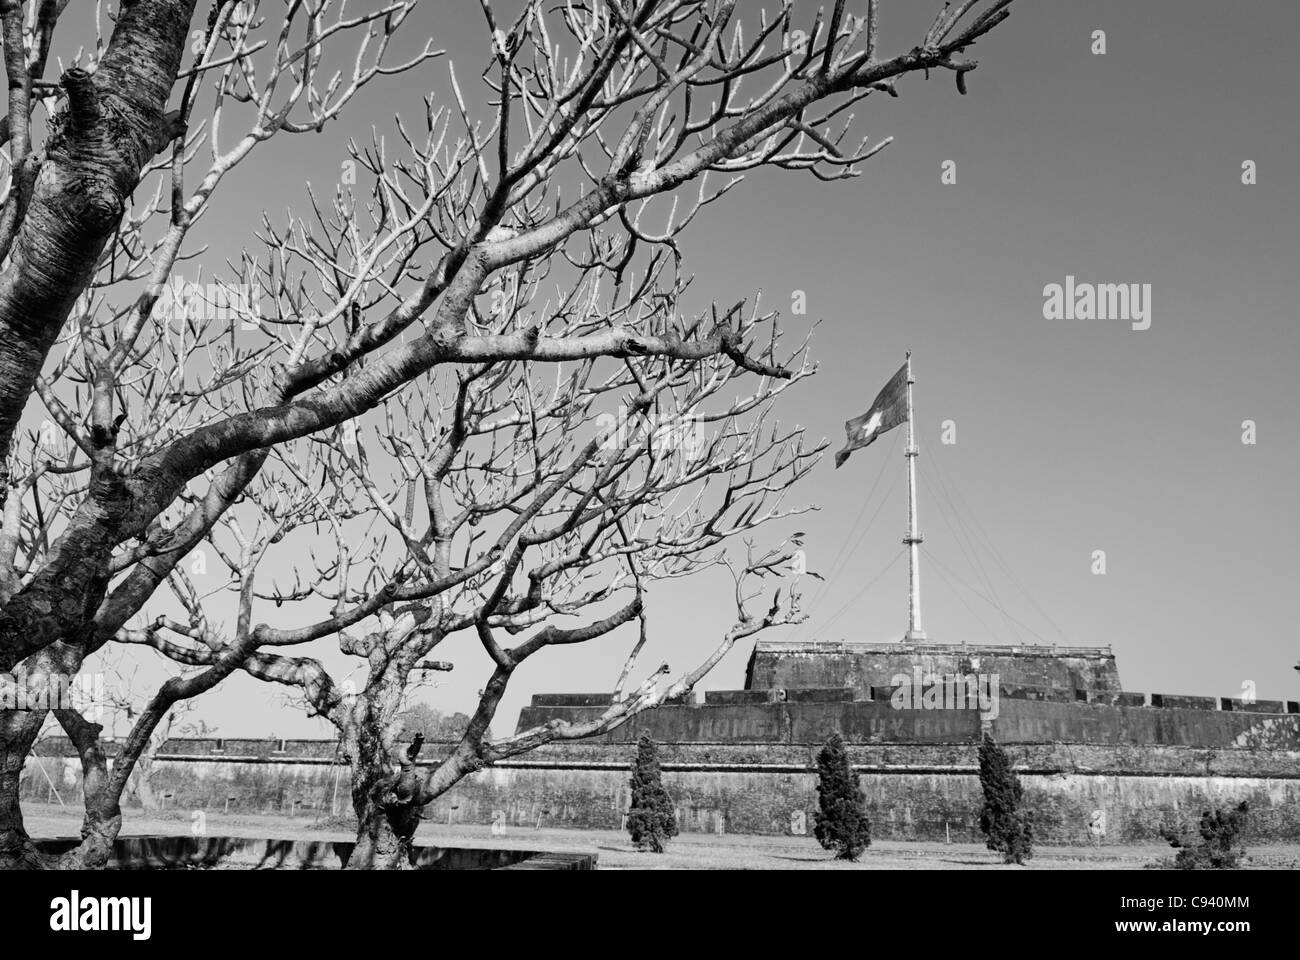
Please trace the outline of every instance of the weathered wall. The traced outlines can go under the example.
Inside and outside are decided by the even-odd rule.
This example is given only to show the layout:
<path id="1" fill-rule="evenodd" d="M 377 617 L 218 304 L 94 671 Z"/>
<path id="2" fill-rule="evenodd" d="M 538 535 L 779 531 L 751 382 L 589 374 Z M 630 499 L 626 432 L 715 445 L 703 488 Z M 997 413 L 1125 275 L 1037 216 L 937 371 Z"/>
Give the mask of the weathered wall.
<path id="1" fill-rule="evenodd" d="M 848 687 L 866 698 L 872 687 L 887 687 L 899 673 L 911 677 L 918 666 L 924 674 L 952 675 L 970 673 L 999 676 L 1002 691 L 1054 700 L 1075 701 L 1076 691 L 1117 693 L 1122 690 L 1115 658 L 1108 648 L 888 643 L 884 644 L 758 641 L 747 667 L 746 685 L 747 689 Z"/>
<path id="2" fill-rule="evenodd" d="M 644 732 L 661 743 L 728 742 L 815 743 L 836 731 L 852 742 L 957 743 L 976 740 L 981 729 L 977 710 L 895 709 L 889 701 L 844 701 L 836 702 L 784 702 L 669 705 L 639 715 L 602 739 L 612 742 L 636 741 Z M 1207 748 L 1266 747 L 1300 750 L 1300 714 L 1275 715 L 1183 707 L 1130 707 L 1001 698 L 991 727 L 995 738 L 1004 743 L 1066 742 L 1140 746 L 1181 745 Z M 520 730 L 557 718 L 578 721 L 600 716 L 603 706 L 540 706 L 536 702 L 520 711 Z"/>
<path id="3" fill-rule="evenodd" d="M 1035 812 L 1036 837 L 1047 844 L 1089 841 L 1088 825 L 1095 811 L 1104 811 L 1107 841 L 1159 840 L 1161 828 L 1188 828 L 1207 807 L 1250 800 L 1250 837 L 1300 841 L 1300 780 L 1290 779 L 1054 774 L 1023 774 L 1027 802 Z M 627 770 L 526 769 L 502 767 L 477 773 L 435 804 L 430 818 L 483 823 L 499 815 L 506 824 L 531 827 L 539 821 L 550 826 L 620 829 L 629 800 Z M 676 803 L 679 825 L 683 831 L 789 835 L 810 832 L 817 801 L 815 772 L 687 771 L 670 768 L 664 770 L 664 785 Z M 977 815 L 983 796 L 975 773 L 896 772 L 864 772 L 860 778 L 876 838 L 980 840 Z"/>
<path id="4" fill-rule="evenodd" d="M 752 742 L 791 743 L 820 741 L 834 729 L 853 741 L 949 742 L 970 739 L 978 730 L 978 715 L 970 711 L 894 711 L 888 703 L 865 702 L 813 703 L 772 703 L 670 705 L 640 714 L 603 738 L 615 743 L 636 740 L 645 732 L 660 742 Z M 602 707 L 526 707 L 521 710 L 518 728 L 525 729 L 552 719 L 585 720 L 600 716 Z"/>
<path id="5" fill-rule="evenodd" d="M 1047 843 L 1087 840 L 1087 825 L 1095 810 L 1105 812 L 1108 841 L 1159 839 L 1160 828 L 1190 825 L 1205 807 L 1246 799 L 1252 803 L 1251 829 L 1253 837 L 1300 840 L 1300 751 L 1295 716 L 1262 717 L 1253 742 L 1209 748 L 1201 745 L 1006 741 L 1037 815 L 1039 836 Z M 665 783 L 676 802 L 682 830 L 788 834 L 810 829 L 816 802 L 815 754 L 821 734 L 809 740 L 660 743 Z M 551 745 L 471 776 L 431 806 L 428 816 L 439 822 L 504 823 L 513 829 L 537 825 L 619 829 L 628 801 L 628 779 L 636 747 L 625 737 Z M 287 744 L 295 752 L 277 755 L 242 741 L 243 755 L 216 753 L 217 741 L 171 741 L 157 764 L 153 785 L 171 810 L 240 812 L 277 813 L 313 818 L 348 812 L 347 770 L 332 762 L 335 746 L 327 740 Z M 860 772 L 877 836 L 904 839 L 976 838 L 980 799 L 976 745 L 973 736 L 958 742 L 877 741 L 850 743 L 850 758 Z M 80 805 L 80 766 L 64 742 L 53 738 L 29 764 L 23 783 L 25 798 L 51 800 L 47 774 L 66 803 Z M 429 765 L 447 754 L 451 743 L 427 743 L 421 757 Z M 1086 705 L 1032 704 L 1033 708 L 1088 709 Z M 785 713 L 789 704 L 772 704 L 771 712 Z"/>
<path id="6" fill-rule="evenodd" d="M 1164 827 L 1188 827 L 1209 806 L 1249 800 L 1251 837 L 1300 841 L 1300 754 L 1238 750 L 1215 752 L 1166 747 L 1160 754 L 1040 746 L 1011 748 L 1036 819 L 1036 833 L 1043 842 L 1085 842 L 1094 811 L 1104 811 L 1107 841 L 1155 840 Z M 427 816 L 438 823 L 504 823 L 509 829 L 548 826 L 619 829 L 628 803 L 628 782 L 634 749 L 628 744 L 589 744 L 582 750 L 549 750 L 472 775 L 429 807 Z M 664 748 L 664 783 L 674 800 L 683 831 L 789 835 L 810 830 L 816 803 L 816 780 L 810 747 L 761 744 Z M 896 839 L 978 839 L 977 813 L 981 800 L 974 751 L 947 745 L 929 747 L 883 745 L 854 753 L 876 837 Z M 230 762 L 159 760 L 155 788 L 171 795 L 166 806 L 175 811 L 223 811 L 230 796 L 230 812 L 281 813 L 310 819 L 347 811 L 347 773 L 340 768 L 311 762 Z M 39 758 L 69 804 L 80 804 L 79 768 L 72 758 Z M 25 796 L 48 800 L 43 774 L 33 768 L 25 779 Z M 1133 772 L 1135 767 L 1166 772 Z"/>
<path id="7" fill-rule="evenodd" d="M 979 794 L 977 750 L 983 719 L 976 709 L 895 709 L 887 690 L 896 674 L 998 674 L 1000 695 L 990 731 L 1013 755 L 1037 819 L 1036 833 L 1044 842 L 1084 842 L 1094 815 L 1104 815 L 1107 840 L 1158 839 L 1162 828 L 1189 827 L 1206 807 L 1250 800 L 1252 837 L 1300 840 L 1300 704 L 1124 693 L 1110 651 L 1087 648 L 758 643 L 750 662 L 747 690 L 707 692 L 703 703 L 674 704 L 643 713 L 605 737 L 548 746 L 469 777 L 430 806 L 429 817 L 441 821 L 620 829 L 636 741 L 645 732 L 659 742 L 666 786 L 674 798 L 682 830 L 782 834 L 810 832 L 816 801 L 815 751 L 829 733 L 842 733 L 861 776 L 876 836 L 904 839 L 978 839 Z M 153 787 L 171 809 L 271 813 L 316 817 L 348 813 L 349 782 L 333 741 L 208 740 L 170 740 L 156 763 Z M 43 744 L 23 777 L 24 797 L 80 803 L 80 766 L 67 742 L 55 738 Z M 521 730 L 554 718 L 585 720 L 601 714 L 612 700 L 607 693 L 537 695 L 518 720 Z M 451 751 L 451 743 L 427 743 L 420 759 L 430 765 Z"/>
<path id="8" fill-rule="evenodd" d="M 212 760 L 185 753 L 182 759 L 158 758 L 150 782 L 164 809 L 191 811 L 200 810 L 268 814 L 328 814 L 331 809 L 345 813 L 349 810 L 349 776 L 346 767 L 306 757 L 285 757 L 281 759 Z M 80 806 L 82 799 L 80 762 L 72 756 L 53 756 L 43 755 L 29 759 L 21 784 L 22 798 Z"/>

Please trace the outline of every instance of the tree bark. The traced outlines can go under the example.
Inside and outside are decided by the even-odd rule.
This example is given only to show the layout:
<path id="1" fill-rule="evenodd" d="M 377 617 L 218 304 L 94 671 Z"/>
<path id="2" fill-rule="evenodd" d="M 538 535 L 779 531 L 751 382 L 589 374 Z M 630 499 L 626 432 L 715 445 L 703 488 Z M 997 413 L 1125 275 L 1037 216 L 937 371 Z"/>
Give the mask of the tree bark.
<path id="1" fill-rule="evenodd" d="M 389 675 L 381 675 L 360 698 L 341 730 L 351 767 L 353 808 L 358 820 L 357 842 L 345 868 L 352 870 L 401 870 L 413 868 L 413 839 L 420 820 L 420 792 L 413 765 L 404 759 L 398 763 L 395 742 L 398 732 L 396 717 L 402 687 Z"/>
<path id="2" fill-rule="evenodd" d="M 353 806 L 358 822 L 356 843 L 345 867 L 350 870 L 405 870 L 413 867 L 413 838 L 419 823 L 421 808 L 397 790 L 405 779 L 390 769 L 391 759 L 372 755 L 360 760 L 354 755 L 352 766 L 353 792 Z"/>
<path id="3" fill-rule="evenodd" d="M 59 710 L 55 715 L 80 754 L 83 772 L 84 814 L 81 845 L 58 858 L 58 869 L 102 869 L 107 865 L 122 824 L 120 805 L 120 790 L 115 790 L 111 782 L 105 755 L 99 742 L 100 725 L 89 722 L 73 710 Z"/>
<path id="4" fill-rule="evenodd" d="M 138 182 L 141 171 L 163 145 L 165 110 L 181 61 L 196 0 L 138 0 L 122 7 L 108 49 L 93 75 L 75 68 L 63 76 L 69 100 L 67 129 L 47 147 L 47 158 L 40 166 L 26 212 L 13 245 L 11 262 L 0 279 L 0 455 L 8 452 L 11 438 L 46 356 L 74 304 L 89 281 L 99 257 Z"/>
<path id="5" fill-rule="evenodd" d="M 6 268 L 0 276 L 0 465 L 7 459 L 13 435 L 46 358 L 75 303 L 90 282 L 99 257 L 120 220 L 146 166 L 172 135 L 165 112 L 185 48 L 196 0 L 137 0 L 122 5 L 112 38 L 93 75 L 75 67 L 62 78 L 69 102 L 66 121 L 49 139 Z M 107 559 L 118 540 L 115 530 L 129 505 L 121 484 L 101 471 L 92 480 L 89 495 L 40 573 L 0 611 L 0 669 L 9 669 L 21 658 L 57 640 L 79 642 L 108 586 Z"/>
<path id="6" fill-rule="evenodd" d="M 356 844 L 347 862 L 346 870 L 403 870 L 412 869 L 412 838 L 401 834 L 386 805 L 380 800 L 368 798 L 363 803 L 353 803 L 358 817 L 358 831 Z"/>
<path id="7" fill-rule="evenodd" d="M 0 870 L 43 869 L 48 865 L 47 858 L 36 850 L 25 829 L 19 798 L 19 792 L 24 765 L 46 716 L 44 711 L 0 711 Z"/>

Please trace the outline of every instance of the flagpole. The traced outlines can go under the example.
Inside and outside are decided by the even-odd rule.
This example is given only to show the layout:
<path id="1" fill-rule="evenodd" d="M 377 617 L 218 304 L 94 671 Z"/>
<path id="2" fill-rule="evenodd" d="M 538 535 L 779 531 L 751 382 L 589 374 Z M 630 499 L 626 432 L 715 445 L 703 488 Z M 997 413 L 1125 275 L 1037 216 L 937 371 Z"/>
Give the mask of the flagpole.
<path id="1" fill-rule="evenodd" d="M 909 350 L 906 356 L 906 373 L 908 440 L 905 456 L 907 461 L 909 501 L 909 524 L 908 535 L 903 539 L 909 550 L 909 628 L 905 640 L 910 641 L 923 641 L 927 638 L 922 627 L 920 604 L 919 569 L 919 544 L 923 541 L 918 532 L 915 464 L 918 453 L 914 436 L 912 386 L 914 382 L 911 367 L 911 355 Z"/>

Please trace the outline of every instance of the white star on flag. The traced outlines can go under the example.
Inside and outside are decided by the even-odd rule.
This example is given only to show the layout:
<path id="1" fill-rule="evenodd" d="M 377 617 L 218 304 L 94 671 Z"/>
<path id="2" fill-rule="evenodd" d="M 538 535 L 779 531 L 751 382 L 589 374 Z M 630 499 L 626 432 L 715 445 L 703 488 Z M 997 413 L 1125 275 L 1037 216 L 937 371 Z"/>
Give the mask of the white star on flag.
<path id="1" fill-rule="evenodd" d="M 882 434 L 907 420 L 907 387 L 908 381 L 907 364 L 903 365 L 879 393 L 867 412 L 846 422 L 846 445 L 835 457 L 836 467 L 842 465 L 852 451 L 868 445 L 873 442 Z"/>
<path id="2" fill-rule="evenodd" d="M 879 427 L 883 418 L 881 411 L 877 410 L 872 413 L 871 419 L 867 423 L 862 426 L 860 434 L 862 439 L 865 439 L 876 431 Z"/>

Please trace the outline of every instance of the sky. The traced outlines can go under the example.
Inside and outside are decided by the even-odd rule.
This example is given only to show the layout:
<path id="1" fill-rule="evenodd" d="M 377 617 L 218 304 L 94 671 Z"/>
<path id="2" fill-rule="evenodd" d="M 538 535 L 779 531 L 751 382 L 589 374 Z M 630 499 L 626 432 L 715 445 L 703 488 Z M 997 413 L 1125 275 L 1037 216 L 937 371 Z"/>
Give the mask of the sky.
<path id="1" fill-rule="evenodd" d="M 1300 699 L 1291 591 L 1300 579 L 1294 478 L 1300 470 L 1296 375 L 1300 182 L 1293 39 L 1300 31 L 1300 9 L 1282 0 L 1234 5 L 1184 1 L 1019 0 L 1010 19 L 971 51 L 980 62 L 961 97 L 948 71 L 901 80 L 897 99 L 874 95 L 856 108 L 862 133 L 895 139 L 853 182 L 828 184 L 801 173 L 760 171 L 708 211 L 682 243 L 700 297 L 729 302 L 758 292 L 794 341 L 814 323 L 818 376 L 784 395 L 778 416 L 840 447 L 845 419 L 861 414 L 911 349 L 915 379 L 924 626 L 934 642 L 1110 645 L 1128 690 L 1238 697 L 1248 682 L 1262 699 Z M 835 468 L 829 454 L 794 494 L 819 509 L 768 534 L 804 530 L 808 568 L 827 580 L 802 579 L 807 624 L 768 630 L 762 639 L 894 641 L 907 630 L 907 563 L 898 560 L 908 515 L 900 429 Z M 348 136 L 362 137 L 398 104 L 448 92 L 446 63 L 481 64 L 487 40 L 477 2 L 423 3 L 404 43 L 414 51 L 430 34 L 450 55 L 365 95 L 338 124 L 318 136 L 287 139 L 241 167 L 206 226 L 214 251 L 249 238 L 263 210 L 280 211 L 303 196 L 303 183 L 333 184 Z M 686 670 L 712 649 L 734 618 L 729 577 L 720 571 L 650 592 L 651 641 L 640 661 L 646 673 L 660 662 Z M 536 692 L 609 691 L 637 634 L 633 623 L 594 643 L 544 651 L 517 671 L 494 728 L 511 731 L 518 709 Z M 285 705 L 282 690 L 238 676 L 204 698 L 196 714 L 226 736 L 332 736 L 331 727 Z M 1128 319 L 1046 318 L 1044 288 L 1075 283 L 1150 285 L 1150 328 L 1137 331 Z M 419 698 L 446 712 L 471 710 L 491 669 L 475 637 L 448 639 L 435 655 L 457 665 Z M 903 51 L 918 42 L 938 5 L 883 0 L 881 50 Z M 739 689 L 754 640 L 739 643 L 700 686 L 705 689 Z M 1255 443 L 1242 443 L 1245 420 L 1254 421 Z M 1242 183 L 1245 162 L 1254 164 L 1256 183 Z M 1105 54 L 1093 53 L 1097 31 L 1105 31 Z"/>

